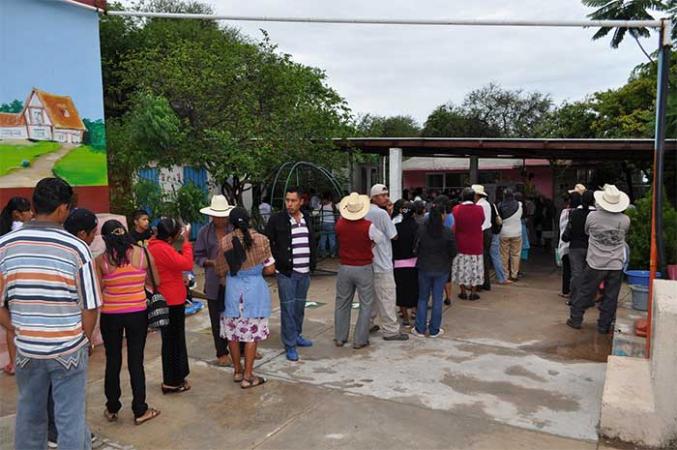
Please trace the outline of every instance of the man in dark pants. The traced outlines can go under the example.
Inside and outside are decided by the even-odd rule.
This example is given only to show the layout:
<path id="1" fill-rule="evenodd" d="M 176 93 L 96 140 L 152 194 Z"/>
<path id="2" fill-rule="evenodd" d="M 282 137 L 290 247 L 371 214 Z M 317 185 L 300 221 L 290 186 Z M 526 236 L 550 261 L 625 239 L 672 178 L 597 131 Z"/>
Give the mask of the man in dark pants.
<path id="1" fill-rule="evenodd" d="M 265 233 L 269 238 L 272 254 L 275 260 L 281 312 L 281 328 L 282 340 L 288 361 L 299 361 L 297 347 L 311 347 L 313 342 L 303 337 L 302 332 L 306 300 L 310 282 L 310 272 L 315 269 L 316 252 L 317 248 L 315 240 L 315 236 L 310 217 L 307 213 L 302 211 L 303 201 L 302 194 L 297 187 L 289 187 L 285 194 L 285 211 L 276 213 L 271 216 L 266 226 Z"/>
<path id="2" fill-rule="evenodd" d="M 577 329 L 582 327 L 583 316 L 587 308 L 594 305 L 594 296 L 601 282 L 605 282 L 604 291 L 597 327 L 600 334 L 608 334 L 615 319 L 618 296 L 622 281 L 622 270 L 626 256 L 626 248 L 625 237 L 629 228 L 630 220 L 623 212 L 629 206 L 629 199 L 627 195 L 619 190 L 613 185 L 605 185 L 602 191 L 595 191 L 594 196 L 599 210 L 589 212 L 585 224 L 585 231 L 589 238 L 589 244 L 586 259 L 587 265 L 584 271 L 582 282 L 570 308 L 570 317 L 567 322 L 568 326 Z"/>
<path id="3" fill-rule="evenodd" d="M 481 206 L 484 212 L 484 221 L 482 225 L 483 237 L 483 253 L 484 275 L 484 283 L 481 288 L 488 291 L 491 290 L 490 274 L 491 264 L 491 246 L 493 235 L 491 227 L 492 207 L 487 198 L 484 187 L 483 185 L 472 185 L 471 189 L 475 190 L 475 203 L 479 206 Z"/>

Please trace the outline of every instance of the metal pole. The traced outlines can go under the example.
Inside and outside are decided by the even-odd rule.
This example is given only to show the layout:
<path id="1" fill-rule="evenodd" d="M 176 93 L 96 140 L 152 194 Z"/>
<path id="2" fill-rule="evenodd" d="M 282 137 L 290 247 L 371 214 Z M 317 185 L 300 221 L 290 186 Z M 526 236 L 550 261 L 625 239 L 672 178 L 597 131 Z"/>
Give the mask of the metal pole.
<path id="1" fill-rule="evenodd" d="M 656 108 L 656 120 L 654 154 L 653 184 L 652 226 L 651 241 L 649 295 L 647 317 L 647 332 L 646 347 L 647 359 L 651 355 L 651 343 L 653 311 L 653 282 L 656 277 L 657 268 L 665 277 L 665 254 L 663 230 L 663 214 L 662 210 L 663 198 L 663 181 L 666 116 L 666 111 L 668 88 L 669 67 L 671 55 L 671 23 L 669 19 L 661 19 L 662 24 L 659 35 Z"/>
<path id="2" fill-rule="evenodd" d="M 114 16 L 179 19 L 216 20 L 237 21 L 266 22 L 305 23 L 340 24 L 367 25 L 414 25 L 437 26 L 510 26 L 533 27 L 586 27 L 658 28 L 662 25 L 660 20 L 527 20 L 495 20 L 461 19 L 413 19 L 345 18 L 307 17 L 279 17 L 224 15 L 177 13 L 147 12 L 136 11 L 106 11 L 107 15 Z"/>

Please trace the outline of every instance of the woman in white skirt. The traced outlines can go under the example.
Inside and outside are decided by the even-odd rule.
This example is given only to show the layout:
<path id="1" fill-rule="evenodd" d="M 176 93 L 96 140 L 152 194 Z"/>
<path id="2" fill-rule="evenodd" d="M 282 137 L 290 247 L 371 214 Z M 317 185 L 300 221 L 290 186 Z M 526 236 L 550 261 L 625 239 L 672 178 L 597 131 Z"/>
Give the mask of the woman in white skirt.
<path id="1" fill-rule="evenodd" d="M 455 227 L 455 236 L 458 249 L 458 254 L 453 261 L 452 270 L 452 281 L 460 285 L 461 292 L 458 297 L 463 300 L 479 300 L 479 296 L 476 292 L 477 288 L 484 283 L 483 238 L 482 225 L 484 221 L 484 212 L 482 207 L 474 204 L 475 192 L 469 188 L 465 188 L 462 193 L 462 203 L 453 208 L 453 212 Z"/>

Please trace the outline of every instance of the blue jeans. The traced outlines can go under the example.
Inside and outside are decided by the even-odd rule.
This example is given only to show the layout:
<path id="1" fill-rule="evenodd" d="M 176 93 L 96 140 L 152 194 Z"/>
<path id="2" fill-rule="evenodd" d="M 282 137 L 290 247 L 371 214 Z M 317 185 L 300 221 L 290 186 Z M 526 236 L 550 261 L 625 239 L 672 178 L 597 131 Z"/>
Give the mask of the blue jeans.
<path id="1" fill-rule="evenodd" d="M 496 275 L 497 281 L 500 283 L 506 282 L 506 278 L 500 254 L 500 239 L 498 234 L 493 234 L 491 246 L 490 250 L 490 254 L 492 262 Z"/>
<path id="2" fill-rule="evenodd" d="M 277 281 L 280 299 L 281 315 L 281 338 L 285 349 L 295 348 L 297 344 L 297 338 L 302 335 L 302 331 L 307 293 L 309 288 L 310 280 L 310 275 L 293 272 L 290 277 L 280 273 L 277 274 Z"/>
<path id="3" fill-rule="evenodd" d="M 336 244 L 335 223 L 321 223 L 321 230 L 319 242 L 319 254 L 322 256 L 327 255 L 327 244 L 329 248 L 328 254 L 333 256 L 336 255 Z"/>
<path id="4" fill-rule="evenodd" d="M 34 359 L 17 352 L 16 363 L 16 381 L 19 390 L 15 432 L 15 449 L 45 449 L 47 445 L 48 417 L 48 392 L 51 384 L 56 426 L 58 431 L 58 446 L 62 449 L 90 450 L 91 446 L 90 432 L 86 423 L 86 409 L 85 404 L 88 361 L 88 348 L 86 347 L 70 355 L 52 359 Z"/>
<path id="5" fill-rule="evenodd" d="M 444 286 L 447 282 L 448 276 L 447 272 L 438 273 L 432 272 L 426 272 L 419 269 L 418 275 L 419 289 L 419 295 L 416 316 L 415 330 L 423 335 L 428 330 L 431 335 L 437 335 L 440 330 L 442 315 Z M 429 323 L 426 327 L 427 318 L 428 300 L 432 293 L 432 305 L 431 318 Z"/>

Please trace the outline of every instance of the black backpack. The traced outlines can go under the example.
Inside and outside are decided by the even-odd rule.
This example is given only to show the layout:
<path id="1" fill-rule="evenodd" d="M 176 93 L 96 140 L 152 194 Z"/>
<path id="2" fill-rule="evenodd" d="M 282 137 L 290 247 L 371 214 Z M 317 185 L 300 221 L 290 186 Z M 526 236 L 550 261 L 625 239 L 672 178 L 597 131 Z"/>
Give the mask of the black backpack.
<path id="1" fill-rule="evenodd" d="M 491 202 L 491 229 L 493 234 L 499 234 L 502 228 L 502 219 L 499 214 L 495 204 Z"/>

